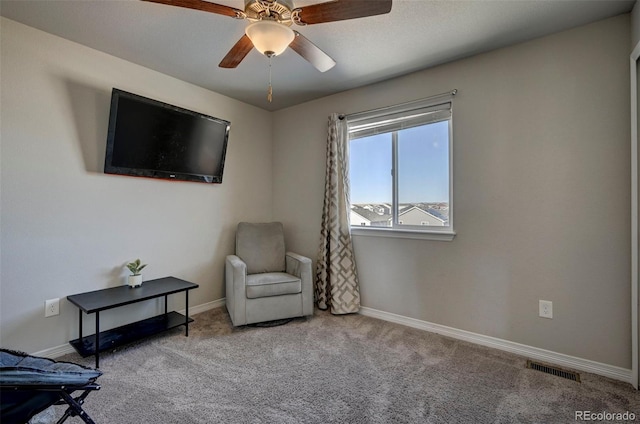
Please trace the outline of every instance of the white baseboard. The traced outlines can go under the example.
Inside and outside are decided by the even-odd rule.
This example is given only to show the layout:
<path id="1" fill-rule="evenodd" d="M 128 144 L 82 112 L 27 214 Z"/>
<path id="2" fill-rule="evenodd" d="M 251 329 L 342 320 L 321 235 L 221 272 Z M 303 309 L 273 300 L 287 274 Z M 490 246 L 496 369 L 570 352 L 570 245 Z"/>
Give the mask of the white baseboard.
<path id="1" fill-rule="evenodd" d="M 632 384 L 632 370 L 597 362 L 547 350 L 488 336 L 433 323 L 361 306 L 359 314 L 443 335 L 449 337 L 505 351 L 533 359 L 568 368 L 587 372 L 607 377 Z"/>
<path id="2" fill-rule="evenodd" d="M 67 343 L 67 344 L 62 345 L 36 352 L 30 354 L 30 355 L 53 359 L 57 358 L 61 356 L 75 352 L 73 347 Z"/>
<path id="3" fill-rule="evenodd" d="M 359 314 L 439 334 L 456 339 L 494 348 L 567 368 L 588 372 L 632 384 L 632 370 L 597 362 L 547 350 L 484 335 L 429 322 L 399 315 L 362 306 Z M 56 358 L 75 351 L 69 344 L 65 344 L 33 353 L 33 355 L 51 358 Z M 193 315 L 224 306 L 227 299 L 223 298 L 189 308 L 189 314 Z M 177 312 L 184 314 L 184 309 Z"/>
<path id="4" fill-rule="evenodd" d="M 189 307 L 189 315 L 195 315 L 206 311 L 224 306 L 226 302 L 226 298 L 222 298 L 214 301 L 209 302 L 199 305 L 193 307 Z M 178 313 L 185 314 L 185 308 L 177 311 Z"/>
<path id="5" fill-rule="evenodd" d="M 54 359 L 67 354 L 75 352 L 74 348 L 67 343 L 59 346 L 32 353 L 32 355 Z M 193 315 L 213 309 L 221 307 L 225 305 L 225 298 L 224 298 L 194 306 L 189 308 L 189 316 Z M 184 314 L 185 310 L 183 309 L 176 312 Z"/>

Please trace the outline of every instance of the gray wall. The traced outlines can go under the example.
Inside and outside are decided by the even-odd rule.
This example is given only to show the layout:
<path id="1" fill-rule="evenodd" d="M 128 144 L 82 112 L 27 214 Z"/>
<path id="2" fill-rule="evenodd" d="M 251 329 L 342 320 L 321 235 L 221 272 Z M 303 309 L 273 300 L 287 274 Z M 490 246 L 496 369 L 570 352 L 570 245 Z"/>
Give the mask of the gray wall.
<path id="1" fill-rule="evenodd" d="M 274 113 L 274 218 L 284 221 L 290 248 L 316 258 L 322 207 L 327 116 L 332 112 L 351 113 L 413 100 L 457 88 L 460 94 L 454 99 L 454 199 L 457 237 L 451 242 L 359 237 L 354 239 L 363 306 L 630 369 L 630 254 L 629 67 L 630 16 L 624 15 L 590 25 L 304 104 Z M 538 318 L 538 299 L 553 300 L 554 320 Z"/>
<path id="2" fill-rule="evenodd" d="M 630 51 L 631 53 L 640 40 L 640 7 L 636 1 L 636 3 L 631 14 L 631 44 Z M 636 91 L 637 89 L 636 99 L 640 99 L 640 75 L 638 65 L 636 61 Z M 637 117 L 636 126 L 640 121 L 640 106 L 636 108 Z M 637 338 L 640 339 L 640 322 L 637 322 Z M 640 289 L 636 300 L 639 310 L 640 308 Z M 639 350 L 637 360 L 640 364 L 640 352 Z M 635 259 L 640 261 L 640 257 Z M 640 152 L 638 158 L 640 160 Z M 640 373 L 637 369 L 636 372 Z M 640 181 L 638 181 L 639 185 Z"/>
<path id="3" fill-rule="evenodd" d="M 63 299 L 59 317 L 44 318 L 44 300 L 124 284 L 127 273 L 123 266 L 125 262 L 139 257 L 150 264 L 144 272 L 146 280 L 171 275 L 198 283 L 200 287 L 189 296 L 193 306 L 224 298 L 223 279 L 224 256 L 232 251 L 236 223 L 241 220 L 270 220 L 272 208 L 271 116 L 268 112 L 3 18 L 1 24 L 1 190 L 0 346 L 33 352 L 60 346 L 77 336 L 77 309 Z M 113 86 L 228 120 L 232 123 L 223 183 L 218 185 L 106 175 L 102 173 L 111 93 Z M 129 321 L 138 316 L 148 316 L 160 308 L 159 302 L 152 301 L 103 314 L 104 327 Z M 170 308 L 183 309 L 184 297 L 180 295 L 171 300 Z M 86 327 L 92 328 L 92 315 Z"/>
<path id="4" fill-rule="evenodd" d="M 640 7 L 637 1 L 632 10 L 631 15 L 631 48 L 632 50 L 640 40 Z"/>

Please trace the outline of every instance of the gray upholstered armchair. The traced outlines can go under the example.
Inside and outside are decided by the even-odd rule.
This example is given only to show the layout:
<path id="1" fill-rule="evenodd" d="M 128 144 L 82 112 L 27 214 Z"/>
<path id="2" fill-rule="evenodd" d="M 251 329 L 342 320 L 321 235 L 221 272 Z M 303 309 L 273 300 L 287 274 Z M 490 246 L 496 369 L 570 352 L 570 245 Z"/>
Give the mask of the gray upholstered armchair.
<path id="1" fill-rule="evenodd" d="M 236 254 L 227 256 L 225 266 L 226 292 L 226 306 L 234 326 L 238 326 L 255 323 L 309 315 L 313 315 L 313 295 L 311 275 L 311 259 L 285 250 L 283 227 L 279 222 L 254 224 L 242 222 L 238 224 L 236 235 Z"/>

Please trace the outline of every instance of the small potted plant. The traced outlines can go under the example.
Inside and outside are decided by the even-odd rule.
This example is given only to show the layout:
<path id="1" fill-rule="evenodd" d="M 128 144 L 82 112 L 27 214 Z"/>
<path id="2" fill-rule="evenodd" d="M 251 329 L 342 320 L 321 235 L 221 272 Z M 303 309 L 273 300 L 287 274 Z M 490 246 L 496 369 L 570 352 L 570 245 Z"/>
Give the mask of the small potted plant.
<path id="1" fill-rule="evenodd" d="M 132 274 L 128 278 L 128 283 L 130 287 L 136 287 L 141 286 L 143 281 L 143 277 L 141 274 L 142 269 L 148 265 L 146 264 L 141 264 L 140 258 L 134 261 L 126 264 L 126 266 Z"/>

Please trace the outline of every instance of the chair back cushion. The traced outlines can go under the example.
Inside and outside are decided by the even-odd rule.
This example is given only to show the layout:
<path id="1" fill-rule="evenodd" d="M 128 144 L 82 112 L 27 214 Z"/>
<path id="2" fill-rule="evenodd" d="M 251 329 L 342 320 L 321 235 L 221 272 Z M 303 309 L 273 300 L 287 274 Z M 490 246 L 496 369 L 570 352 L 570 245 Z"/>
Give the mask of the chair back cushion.
<path id="1" fill-rule="evenodd" d="M 247 265 L 247 273 L 252 274 L 270 272 L 285 272 L 285 248 L 283 226 L 281 222 L 263 223 L 250 223 L 242 222 L 238 224 L 236 235 L 236 255 L 240 257 Z"/>

